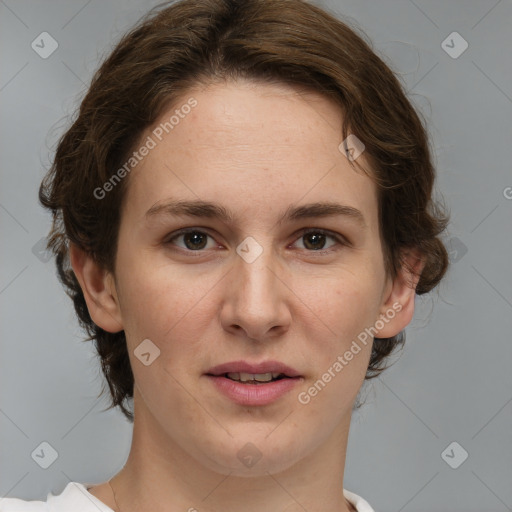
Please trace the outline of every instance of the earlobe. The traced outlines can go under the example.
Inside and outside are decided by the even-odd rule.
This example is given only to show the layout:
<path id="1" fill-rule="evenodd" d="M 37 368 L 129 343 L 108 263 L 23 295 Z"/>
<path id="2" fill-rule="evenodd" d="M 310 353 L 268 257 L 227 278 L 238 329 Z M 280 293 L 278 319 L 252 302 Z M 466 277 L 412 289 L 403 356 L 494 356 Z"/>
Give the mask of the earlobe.
<path id="1" fill-rule="evenodd" d="M 414 312 L 415 298 L 417 285 L 423 269 L 425 265 L 425 261 L 424 257 L 418 249 L 405 249 L 402 253 L 401 266 L 397 273 L 396 277 L 392 280 L 386 290 L 379 320 L 375 323 L 379 327 L 384 324 L 378 331 L 375 337 L 380 338 L 390 338 L 400 333 L 411 322 Z"/>
<path id="2" fill-rule="evenodd" d="M 114 280 L 111 274 L 104 269 L 88 254 L 79 248 L 74 244 L 70 242 L 70 262 L 77 279 L 80 285 L 86 301 L 89 313 L 94 323 L 106 331 L 113 333 L 123 330 L 122 318 L 121 317 Z"/>

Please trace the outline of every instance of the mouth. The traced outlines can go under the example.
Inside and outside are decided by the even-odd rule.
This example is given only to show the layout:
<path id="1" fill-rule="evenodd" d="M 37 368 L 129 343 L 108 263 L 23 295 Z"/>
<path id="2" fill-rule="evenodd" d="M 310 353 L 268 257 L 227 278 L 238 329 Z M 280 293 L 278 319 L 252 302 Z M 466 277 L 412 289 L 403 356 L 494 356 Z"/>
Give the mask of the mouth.
<path id="1" fill-rule="evenodd" d="M 256 374 L 231 372 L 223 374 L 224 377 L 234 381 L 239 382 L 246 384 L 262 384 L 266 383 L 271 382 L 285 378 L 291 378 L 282 373 L 274 372 Z"/>
<path id="2" fill-rule="evenodd" d="M 218 391 L 223 395 L 239 405 L 268 405 L 286 394 L 305 378 L 300 373 L 288 366 L 276 361 L 268 361 L 256 364 L 243 361 L 236 361 L 219 365 L 210 369 L 205 375 Z"/>
<path id="3" fill-rule="evenodd" d="M 245 383 L 263 383 L 286 378 L 292 378 L 301 377 L 300 373 L 293 368 L 278 361 L 265 361 L 258 363 L 250 363 L 246 361 L 234 361 L 215 366 L 207 371 L 205 375 L 214 376 L 224 376 L 232 380 Z"/>

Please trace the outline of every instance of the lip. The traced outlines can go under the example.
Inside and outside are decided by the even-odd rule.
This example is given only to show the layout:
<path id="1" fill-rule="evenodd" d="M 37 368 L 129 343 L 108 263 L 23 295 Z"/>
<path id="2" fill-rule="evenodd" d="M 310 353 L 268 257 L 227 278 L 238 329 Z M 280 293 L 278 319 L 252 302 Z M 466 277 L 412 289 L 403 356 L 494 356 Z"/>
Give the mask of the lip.
<path id="1" fill-rule="evenodd" d="M 246 361 L 240 360 L 221 364 L 209 369 L 205 375 L 218 376 L 228 373 L 242 373 L 259 374 L 275 372 L 276 373 L 282 373 L 288 377 L 294 378 L 297 377 L 301 377 L 300 373 L 296 370 L 278 361 L 265 361 L 258 363 L 250 363 Z"/>
<path id="2" fill-rule="evenodd" d="M 255 384 L 246 384 L 232 380 L 222 375 L 217 376 L 211 375 L 205 375 L 220 393 L 222 393 L 237 404 L 247 406 L 264 406 L 276 401 L 294 388 L 304 378 L 298 377 L 293 377 L 285 378 L 267 383 Z"/>
<path id="3" fill-rule="evenodd" d="M 266 361 L 259 363 L 251 363 L 244 361 L 233 361 L 216 366 L 207 371 L 205 375 L 218 391 L 237 404 L 247 406 L 262 406 L 270 404 L 276 401 L 288 393 L 304 379 L 296 370 L 283 363 L 276 361 Z M 257 374 L 270 373 L 283 373 L 287 377 L 266 383 L 254 384 L 241 383 L 230 379 L 225 376 L 226 373 L 246 373 Z"/>

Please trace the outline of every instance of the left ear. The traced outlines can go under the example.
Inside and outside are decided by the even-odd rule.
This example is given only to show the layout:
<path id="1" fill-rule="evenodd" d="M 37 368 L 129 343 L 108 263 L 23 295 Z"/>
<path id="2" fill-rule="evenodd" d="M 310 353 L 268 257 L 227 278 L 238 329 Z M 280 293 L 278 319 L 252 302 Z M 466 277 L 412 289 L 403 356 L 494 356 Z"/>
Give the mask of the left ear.
<path id="1" fill-rule="evenodd" d="M 385 325 L 379 329 L 375 337 L 380 338 L 390 338 L 397 335 L 409 324 L 412 319 L 414 312 L 416 289 L 417 285 L 425 264 L 425 257 L 417 248 L 407 248 L 402 250 L 401 257 L 401 266 L 397 273 L 396 277 L 387 284 L 384 294 L 379 318 L 376 322 L 376 328 L 383 324 Z"/>

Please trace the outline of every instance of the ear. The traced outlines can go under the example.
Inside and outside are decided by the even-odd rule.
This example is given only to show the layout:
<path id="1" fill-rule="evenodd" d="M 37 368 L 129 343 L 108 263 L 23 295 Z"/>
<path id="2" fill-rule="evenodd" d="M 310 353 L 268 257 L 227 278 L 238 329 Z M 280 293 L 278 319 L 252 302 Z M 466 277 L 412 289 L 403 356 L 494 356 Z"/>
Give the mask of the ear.
<path id="1" fill-rule="evenodd" d="M 401 266 L 394 279 L 389 278 L 383 297 L 379 320 L 376 321 L 376 327 L 384 324 L 383 328 L 379 328 L 375 337 L 380 338 L 389 338 L 397 335 L 409 324 L 413 317 L 416 291 L 416 287 L 426 262 L 424 256 L 418 249 L 412 248 L 407 248 L 402 251 L 401 258 Z"/>
<path id="2" fill-rule="evenodd" d="M 123 326 L 122 321 L 114 278 L 111 274 L 99 266 L 92 256 L 83 251 L 74 244 L 70 242 L 70 259 L 71 265 L 83 292 L 87 305 L 90 316 L 96 325 L 108 332 L 114 333 L 123 330 Z"/>

